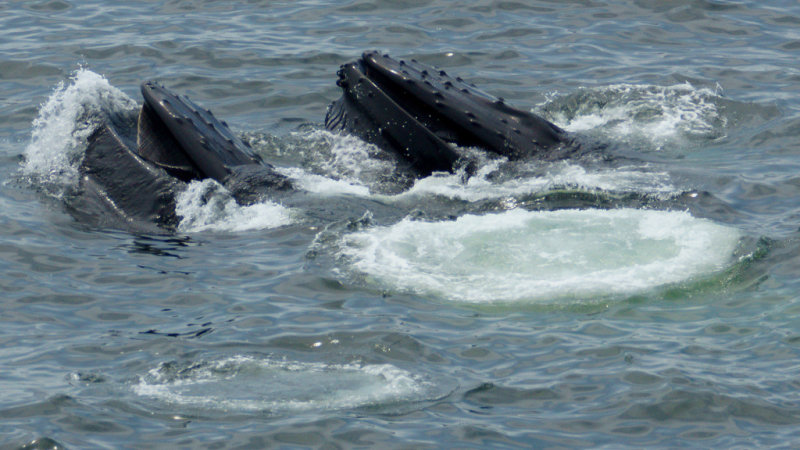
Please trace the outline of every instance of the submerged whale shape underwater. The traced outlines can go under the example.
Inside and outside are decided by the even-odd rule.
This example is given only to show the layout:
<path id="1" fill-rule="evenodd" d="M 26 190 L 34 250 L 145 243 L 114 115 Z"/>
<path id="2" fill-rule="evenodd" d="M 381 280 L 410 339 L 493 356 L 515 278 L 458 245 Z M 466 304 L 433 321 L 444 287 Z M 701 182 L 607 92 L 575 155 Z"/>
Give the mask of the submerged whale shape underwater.
<path id="1" fill-rule="evenodd" d="M 338 83 L 343 95 L 329 106 L 324 125 L 330 131 L 353 134 L 394 156 L 401 165 L 417 176 L 424 176 L 436 171 L 452 171 L 469 160 L 458 149 L 473 146 L 510 159 L 540 158 L 549 160 L 569 157 L 579 147 L 568 133 L 539 116 L 513 107 L 438 69 L 415 61 L 397 60 L 374 51 L 364 53 L 359 60 L 340 66 Z M 137 117 L 109 117 L 91 134 L 80 170 L 79 195 L 69 208 L 76 214 L 96 217 L 110 214 L 115 217 L 102 224 L 111 225 L 143 222 L 157 225 L 160 229 L 173 229 L 179 221 L 175 211 L 175 196 L 183 182 L 211 178 L 228 188 L 238 203 L 247 205 L 277 192 L 292 190 L 292 182 L 259 156 L 208 110 L 154 82 L 148 81 L 141 85 L 143 104 Z"/>

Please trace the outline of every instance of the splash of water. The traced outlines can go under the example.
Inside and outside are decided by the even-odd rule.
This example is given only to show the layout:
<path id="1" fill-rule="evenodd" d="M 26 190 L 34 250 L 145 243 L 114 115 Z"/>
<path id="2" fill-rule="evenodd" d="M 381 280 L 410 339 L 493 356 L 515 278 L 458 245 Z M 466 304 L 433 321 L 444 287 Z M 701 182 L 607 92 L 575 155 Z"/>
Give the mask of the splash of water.
<path id="1" fill-rule="evenodd" d="M 74 184 L 77 179 L 78 168 L 86 146 L 86 140 L 107 113 L 112 112 L 134 111 L 137 107 L 136 102 L 108 82 L 103 76 L 84 68 L 76 71 L 68 83 L 61 82 L 40 109 L 37 118 L 33 121 L 31 139 L 24 152 L 24 162 L 21 169 L 24 174 L 45 182 L 66 186 Z"/>
<path id="2" fill-rule="evenodd" d="M 193 181 L 188 184 L 187 188 L 178 195 L 176 205 L 176 212 L 181 218 L 178 229 L 183 232 L 215 231 L 232 232 L 274 228 L 290 224 L 294 222 L 291 210 L 271 201 L 265 201 L 245 206 L 239 205 L 228 191 L 217 182 L 211 179 L 199 181 Z"/>

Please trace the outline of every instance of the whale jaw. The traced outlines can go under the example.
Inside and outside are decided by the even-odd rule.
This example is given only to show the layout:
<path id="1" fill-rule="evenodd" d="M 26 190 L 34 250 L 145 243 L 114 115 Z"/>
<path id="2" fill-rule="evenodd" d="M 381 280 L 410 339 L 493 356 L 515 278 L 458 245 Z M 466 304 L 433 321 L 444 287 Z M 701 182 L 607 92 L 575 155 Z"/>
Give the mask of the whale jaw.
<path id="1" fill-rule="evenodd" d="M 397 60 L 374 51 L 364 53 L 360 59 L 339 67 L 337 85 L 343 89 L 342 97 L 331 104 L 326 115 L 326 129 L 349 132 L 385 150 L 391 151 L 403 157 L 423 176 L 435 171 L 452 171 L 456 162 L 460 158 L 459 147 L 477 147 L 513 160 L 528 158 L 555 159 L 562 158 L 571 140 L 565 131 L 541 117 L 508 105 L 504 100 L 485 93 L 458 77 L 453 78 L 444 71 L 415 61 Z"/>

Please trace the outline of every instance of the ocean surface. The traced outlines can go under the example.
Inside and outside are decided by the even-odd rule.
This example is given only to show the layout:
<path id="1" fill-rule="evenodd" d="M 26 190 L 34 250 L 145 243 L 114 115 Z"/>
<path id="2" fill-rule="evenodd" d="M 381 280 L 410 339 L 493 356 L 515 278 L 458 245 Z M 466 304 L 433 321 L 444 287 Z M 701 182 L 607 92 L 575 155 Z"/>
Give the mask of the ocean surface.
<path id="1" fill-rule="evenodd" d="M 145 1 L 8 1 L 0 7 L 0 448 L 487 448 L 796 447 L 800 441 L 800 8 L 796 1 L 446 1 L 442 0 L 250 1 L 157 0 Z M 341 94 L 335 83 L 337 67 L 372 49 L 442 67 L 515 106 L 538 113 L 598 148 L 596 154 L 556 163 L 482 158 L 474 175 L 438 173 L 404 186 L 394 182 L 392 166 L 374 148 L 352 137 L 330 134 L 322 126 L 327 105 Z M 178 232 L 146 234 L 88 224 L 68 206 L 87 138 L 103 111 L 128 112 L 141 103 L 139 83 L 153 78 L 210 109 L 304 191 L 306 203 L 292 206 L 273 199 L 244 208 L 212 181 L 192 182 L 180 195 Z"/>

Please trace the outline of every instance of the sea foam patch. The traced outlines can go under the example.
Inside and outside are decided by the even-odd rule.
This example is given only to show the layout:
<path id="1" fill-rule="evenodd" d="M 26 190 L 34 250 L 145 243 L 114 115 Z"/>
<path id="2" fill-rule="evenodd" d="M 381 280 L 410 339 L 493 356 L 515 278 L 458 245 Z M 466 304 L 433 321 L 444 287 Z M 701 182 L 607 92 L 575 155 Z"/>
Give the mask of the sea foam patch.
<path id="1" fill-rule="evenodd" d="M 234 356 L 216 360 L 189 364 L 165 363 L 151 370 L 131 386 L 137 395 L 153 398 L 178 407 L 198 408 L 210 411 L 279 413 L 324 410 L 347 409 L 427 400 L 440 395 L 432 382 L 421 376 L 388 364 L 333 364 L 274 360 L 249 356 Z"/>
<path id="2" fill-rule="evenodd" d="M 591 89 L 583 89 L 562 98 L 556 98 L 542 106 L 547 116 L 564 129 L 574 132 L 600 135 L 602 139 L 640 144 L 659 150 L 685 145 L 686 141 L 724 138 L 728 119 L 721 107 L 721 98 L 716 91 L 706 88 L 697 88 L 688 83 L 669 86 L 619 84 Z"/>
<path id="3" fill-rule="evenodd" d="M 687 212 L 644 210 L 638 209 L 534 211 L 516 209 L 497 214 L 465 215 L 453 221 L 425 222 L 406 219 L 392 226 L 374 228 L 346 235 L 342 238 L 340 252 L 351 269 L 383 288 L 465 302 L 518 302 L 545 303 L 567 299 L 588 299 L 613 295 L 629 295 L 663 285 L 685 281 L 721 270 L 729 264 L 741 234 L 735 229 L 693 217 Z"/>
<path id="4" fill-rule="evenodd" d="M 239 205 L 232 196 L 222 185 L 211 179 L 199 181 L 193 181 L 188 184 L 187 188 L 178 195 L 176 203 L 176 214 L 181 217 L 178 228 L 184 232 L 216 231 L 231 232 L 275 228 L 293 223 L 292 211 L 288 208 L 267 200 L 247 206 Z"/>

